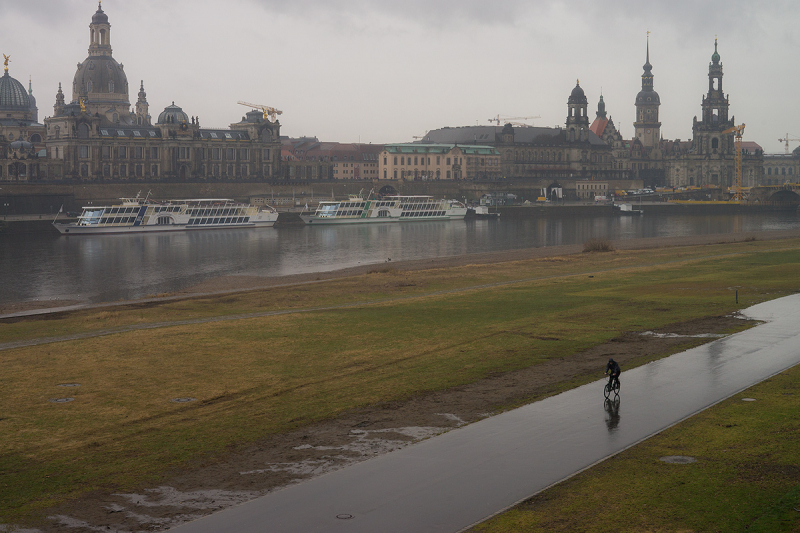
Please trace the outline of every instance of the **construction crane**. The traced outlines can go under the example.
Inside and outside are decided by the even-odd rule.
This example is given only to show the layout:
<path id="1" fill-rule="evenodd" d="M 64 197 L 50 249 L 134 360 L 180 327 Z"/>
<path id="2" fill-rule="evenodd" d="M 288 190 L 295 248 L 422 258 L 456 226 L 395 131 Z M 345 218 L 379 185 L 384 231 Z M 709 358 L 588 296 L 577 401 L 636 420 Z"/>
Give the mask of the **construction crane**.
<path id="1" fill-rule="evenodd" d="M 238 104 L 257 109 L 262 111 L 264 119 L 270 118 L 273 122 L 276 120 L 277 116 L 282 114 L 282 111 L 272 107 L 268 106 L 261 105 L 249 103 L 248 102 L 238 101 Z"/>
<path id="2" fill-rule="evenodd" d="M 512 121 L 519 120 L 529 120 L 540 119 L 542 116 L 518 117 L 501 117 L 499 114 L 495 117 L 487 120 L 491 123 L 495 123 L 499 126 L 502 122 L 503 124 L 508 123 Z M 514 124 L 526 126 L 528 124 L 516 123 Z"/>
<path id="3" fill-rule="evenodd" d="M 734 143 L 734 182 L 733 186 L 734 194 L 732 200 L 736 201 L 740 201 L 744 199 L 741 183 L 742 183 L 742 173 L 743 155 L 742 140 L 745 124 L 729 128 L 722 132 L 723 136 L 725 134 L 733 133 L 735 138 Z"/>
<path id="4" fill-rule="evenodd" d="M 423 136 L 412 136 L 413 139 L 424 139 L 427 135 L 430 132 L 428 131 L 427 130 Z"/>
<path id="5" fill-rule="evenodd" d="M 784 142 L 785 144 L 785 154 L 788 155 L 789 153 L 789 142 L 800 142 L 800 139 L 796 138 L 791 138 L 789 134 L 787 133 L 785 138 L 779 139 L 777 140 L 780 142 Z"/>

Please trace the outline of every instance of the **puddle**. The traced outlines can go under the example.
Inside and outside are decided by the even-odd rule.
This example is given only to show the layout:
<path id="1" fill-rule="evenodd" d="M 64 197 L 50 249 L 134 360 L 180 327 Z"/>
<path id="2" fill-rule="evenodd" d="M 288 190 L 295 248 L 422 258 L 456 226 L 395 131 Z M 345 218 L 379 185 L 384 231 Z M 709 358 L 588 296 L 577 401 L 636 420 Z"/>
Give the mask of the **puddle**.
<path id="1" fill-rule="evenodd" d="M 49 516 L 48 518 L 57 522 L 63 526 L 76 529 L 79 528 L 83 531 L 96 531 L 108 533 L 110 530 L 105 526 L 93 526 L 87 522 L 64 515 L 56 515 L 54 516 Z M 118 529 L 114 532 L 121 533 L 132 533 L 127 530 L 122 530 Z"/>
<path id="2" fill-rule="evenodd" d="M 399 450 L 422 440 L 442 434 L 452 429 L 467 424 L 464 420 L 455 415 L 447 413 L 437 413 L 456 425 L 441 427 L 427 426 L 414 426 L 374 430 L 360 429 L 351 429 L 350 434 L 352 439 L 350 443 L 338 446 L 317 446 L 306 444 L 293 448 L 299 451 L 304 450 L 342 452 L 345 453 L 315 458 L 289 463 L 270 463 L 263 468 L 240 472 L 241 475 L 249 475 L 280 472 L 305 477 L 313 477 L 340 469 L 362 461 L 366 458 Z"/>
<path id="3" fill-rule="evenodd" d="M 646 331 L 639 334 L 645 336 L 650 336 L 658 338 L 720 338 L 728 336 L 728 334 L 714 334 L 710 333 L 689 335 L 685 335 L 673 333 L 658 333 L 650 331 Z"/>
<path id="4" fill-rule="evenodd" d="M 171 487 L 163 486 L 153 489 L 148 489 L 146 494 L 113 494 L 125 499 L 133 505 L 149 508 L 156 507 L 182 507 L 200 510 L 215 509 L 238 504 L 254 498 L 260 494 L 246 491 L 207 490 L 188 492 L 183 492 Z"/>

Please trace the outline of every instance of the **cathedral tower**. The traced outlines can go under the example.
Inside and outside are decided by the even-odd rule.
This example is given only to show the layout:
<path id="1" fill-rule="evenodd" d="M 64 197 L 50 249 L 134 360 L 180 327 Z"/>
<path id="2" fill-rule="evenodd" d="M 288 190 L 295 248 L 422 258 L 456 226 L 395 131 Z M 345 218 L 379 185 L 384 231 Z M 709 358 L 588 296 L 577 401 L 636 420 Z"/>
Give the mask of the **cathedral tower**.
<path id="1" fill-rule="evenodd" d="M 83 101 L 87 112 L 91 115 L 98 114 L 105 118 L 108 123 L 132 123 L 127 77 L 122 66 L 112 56 L 112 49 L 110 43 L 110 34 L 111 26 L 100 4 L 90 23 L 90 44 L 86 60 L 79 64 L 74 78 L 72 101 L 76 103 Z"/>
<path id="2" fill-rule="evenodd" d="M 643 67 L 642 82 L 642 89 L 637 95 L 635 104 L 636 108 L 636 121 L 634 122 L 635 134 L 635 138 L 640 141 L 645 149 L 655 147 L 659 144 L 660 138 L 660 124 L 659 119 L 660 97 L 654 89 L 652 66 L 649 61 L 649 35 L 647 43 L 646 62 Z"/>
<path id="3" fill-rule="evenodd" d="M 588 112 L 588 101 L 583 90 L 580 86 L 578 80 L 568 100 L 568 115 L 566 123 L 567 140 L 570 142 L 582 142 L 588 140 L 589 125 Z"/>
<path id="4" fill-rule="evenodd" d="M 694 148 L 699 154 L 720 154 L 724 155 L 733 153 L 733 133 L 724 135 L 721 133 L 735 124 L 733 118 L 728 119 L 729 104 L 728 97 L 723 93 L 722 86 L 723 69 L 717 49 L 717 41 L 715 38 L 715 49 L 709 68 L 709 86 L 707 95 L 702 98 L 702 120 L 698 121 L 695 116 L 693 127 Z"/>

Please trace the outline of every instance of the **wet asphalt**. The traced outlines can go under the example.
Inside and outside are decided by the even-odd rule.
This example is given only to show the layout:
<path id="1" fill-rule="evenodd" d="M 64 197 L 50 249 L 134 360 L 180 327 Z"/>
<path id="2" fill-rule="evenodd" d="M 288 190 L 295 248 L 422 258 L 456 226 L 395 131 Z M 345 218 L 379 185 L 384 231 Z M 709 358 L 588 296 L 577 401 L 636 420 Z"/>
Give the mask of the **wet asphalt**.
<path id="1" fill-rule="evenodd" d="M 626 372 L 623 367 L 619 402 L 605 402 L 602 391 L 604 379 L 506 413 L 486 419 L 411 446 L 281 490 L 171 530 L 180 533 L 243 532 L 359 532 L 459 532 L 614 454 L 800 362 L 800 294 L 753 306 L 742 313 L 747 317 L 767 322 L 762 325 Z"/>

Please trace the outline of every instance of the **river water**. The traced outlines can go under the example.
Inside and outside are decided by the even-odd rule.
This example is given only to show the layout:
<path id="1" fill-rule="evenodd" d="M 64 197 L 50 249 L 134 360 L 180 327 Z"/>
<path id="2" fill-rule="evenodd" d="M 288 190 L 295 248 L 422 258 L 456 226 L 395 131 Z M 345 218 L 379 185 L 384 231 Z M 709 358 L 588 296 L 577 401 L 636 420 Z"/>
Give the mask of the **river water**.
<path id="1" fill-rule="evenodd" d="M 517 249 L 582 243 L 591 238 L 621 239 L 796 229 L 800 228 L 800 216 L 795 212 L 734 215 L 659 215 L 635 217 L 590 216 L 495 220 L 436 221 L 327 227 L 298 227 L 101 236 L 63 236 L 53 233 L 0 236 L 0 304 L 42 300 L 76 300 L 94 303 L 133 299 L 180 290 L 211 278 L 224 275 L 275 276 L 333 270 L 365 264 Z"/>

